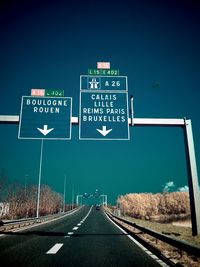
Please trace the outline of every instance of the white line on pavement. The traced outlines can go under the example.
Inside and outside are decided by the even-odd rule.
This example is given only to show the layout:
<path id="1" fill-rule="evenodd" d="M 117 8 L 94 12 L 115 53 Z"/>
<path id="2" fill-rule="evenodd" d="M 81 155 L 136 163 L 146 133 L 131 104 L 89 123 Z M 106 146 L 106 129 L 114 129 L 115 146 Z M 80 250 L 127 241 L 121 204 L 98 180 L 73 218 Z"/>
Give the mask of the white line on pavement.
<path id="1" fill-rule="evenodd" d="M 126 234 L 129 239 L 130 239 L 136 244 L 145 252 L 155 260 L 163 267 L 169 267 L 169 265 L 168 265 L 160 259 L 155 255 L 152 253 L 146 248 L 130 235 L 123 229 L 112 220 L 111 219 L 104 211 L 105 216 L 110 220 L 111 224 L 112 223 L 119 229 L 124 233 Z"/>
<path id="2" fill-rule="evenodd" d="M 89 215 L 91 211 L 93 206 L 92 206 L 86 215 L 80 222 L 80 224 L 79 222 L 75 228 L 74 226 L 72 230 L 77 230 L 86 219 Z M 67 238 L 71 237 L 74 233 L 72 232 L 68 232 L 66 236 L 63 237 Z"/>
<path id="3" fill-rule="evenodd" d="M 50 250 L 45 253 L 47 254 L 56 254 L 58 251 L 63 245 L 63 243 L 58 243 L 54 245 Z"/>
<path id="4" fill-rule="evenodd" d="M 68 232 L 68 235 L 73 235 L 75 233 L 72 232 Z"/>

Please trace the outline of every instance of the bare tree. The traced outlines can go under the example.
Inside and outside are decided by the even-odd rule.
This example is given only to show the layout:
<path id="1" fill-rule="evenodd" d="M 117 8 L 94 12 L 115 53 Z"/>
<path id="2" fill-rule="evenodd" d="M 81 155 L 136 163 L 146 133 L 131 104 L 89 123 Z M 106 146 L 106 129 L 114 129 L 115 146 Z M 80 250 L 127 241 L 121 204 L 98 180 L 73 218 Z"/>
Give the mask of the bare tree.
<path id="1" fill-rule="evenodd" d="M 10 207 L 9 212 L 9 217 L 12 219 L 28 217 L 34 217 L 36 216 L 37 194 L 37 186 L 29 186 L 25 191 L 24 186 L 16 183 L 10 185 L 8 191 L 7 198 L 7 202 L 8 202 Z M 49 186 L 45 185 L 44 184 L 41 188 L 40 207 L 40 216 L 44 215 L 56 213 L 60 211 L 63 202 L 61 194 L 58 193 L 53 191 Z"/>

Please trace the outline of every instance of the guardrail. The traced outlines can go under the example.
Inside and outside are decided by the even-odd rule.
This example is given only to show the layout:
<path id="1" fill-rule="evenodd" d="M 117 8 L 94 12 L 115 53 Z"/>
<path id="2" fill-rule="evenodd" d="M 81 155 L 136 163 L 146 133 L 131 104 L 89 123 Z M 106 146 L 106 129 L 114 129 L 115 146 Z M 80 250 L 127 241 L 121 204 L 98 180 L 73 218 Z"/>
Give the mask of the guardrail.
<path id="1" fill-rule="evenodd" d="M 153 230 L 139 225 L 133 222 L 131 222 L 127 220 L 117 216 L 107 211 L 106 210 L 107 215 L 111 217 L 113 217 L 129 225 L 134 227 L 142 232 L 150 235 L 157 239 L 166 243 L 172 246 L 178 248 L 176 249 L 182 250 L 188 253 L 188 254 L 200 257 L 200 247 L 198 246 L 193 245 L 184 241 L 179 240 L 175 238 L 173 238 L 157 232 Z"/>
<path id="2" fill-rule="evenodd" d="M 58 218 L 65 217 L 63 216 L 69 215 L 74 212 L 78 209 L 81 207 L 79 207 L 72 210 L 70 210 L 64 213 L 61 213 L 53 214 L 45 216 L 30 218 L 26 218 L 17 220 L 1 221 L 0 222 L 0 232 L 2 232 L 2 233 L 7 230 L 9 230 L 26 226 L 37 223 L 40 223 L 45 221 L 52 220 Z"/>

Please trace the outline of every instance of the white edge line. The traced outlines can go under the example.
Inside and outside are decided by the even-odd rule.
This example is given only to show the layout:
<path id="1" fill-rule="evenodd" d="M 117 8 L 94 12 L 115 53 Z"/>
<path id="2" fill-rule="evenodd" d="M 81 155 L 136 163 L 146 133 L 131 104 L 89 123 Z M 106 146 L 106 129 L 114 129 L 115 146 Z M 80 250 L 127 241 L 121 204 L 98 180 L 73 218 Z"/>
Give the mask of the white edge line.
<path id="1" fill-rule="evenodd" d="M 45 224 L 50 223 L 55 221 L 66 217 L 73 214 L 81 209 L 83 207 L 79 207 L 81 208 L 75 209 L 75 210 L 60 217 L 52 219 L 53 220 L 49 220 L 42 222 L 39 224 L 28 225 L 27 227 L 24 227 L 20 229 L 17 229 L 11 232 L 15 233 L 13 232 L 19 232 L 29 229 L 40 226 Z M 7 234 L 2 234 L 4 233 L 0 234 L 0 237 L 2 237 L 6 235 Z"/>
<path id="2" fill-rule="evenodd" d="M 137 245 L 146 253 L 157 262 L 162 266 L 164 267 L 168 267 L 170 266 L 165 263 L 155 255 L 146 248 L 136 240 L 123 229 L 113 221 L 110 219 L 108 215 L 104 212 L 104 213 L 109 220 L 119 229 L 129 237 L 129 239 L 130 239 Z"/>
<path id="3" fill-rule="evenodd" d="M 47 254 L 56 254 L 58 251 L 63 245 L 63 243 L 58 243 L 54 245 L 50 250 L 45 253 Z"/>

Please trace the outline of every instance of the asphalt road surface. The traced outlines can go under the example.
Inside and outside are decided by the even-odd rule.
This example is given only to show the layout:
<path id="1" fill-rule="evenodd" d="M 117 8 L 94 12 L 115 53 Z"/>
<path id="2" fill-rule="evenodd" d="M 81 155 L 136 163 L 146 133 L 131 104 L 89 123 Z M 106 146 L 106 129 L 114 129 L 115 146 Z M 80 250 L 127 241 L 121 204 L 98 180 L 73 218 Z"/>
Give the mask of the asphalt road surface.
<path id="1" fill-rule="evenodd" d="M 102 210 L 96 210 L 95 207 L 89 207 L 85 206 L 74 213 L 58 220 L 14 233 L 8 232 L 0 237 L 0 266 L 4 267 L 8 266 L 18 267 L 16 266 L 36 267 L 45 266 L 74 267 L 122 267 L 145 266 L 149 267 L 154 266 L 160 266 L 157 260 L 152 258 L 138 246 L 123 232 L 111 222 Z"/>

